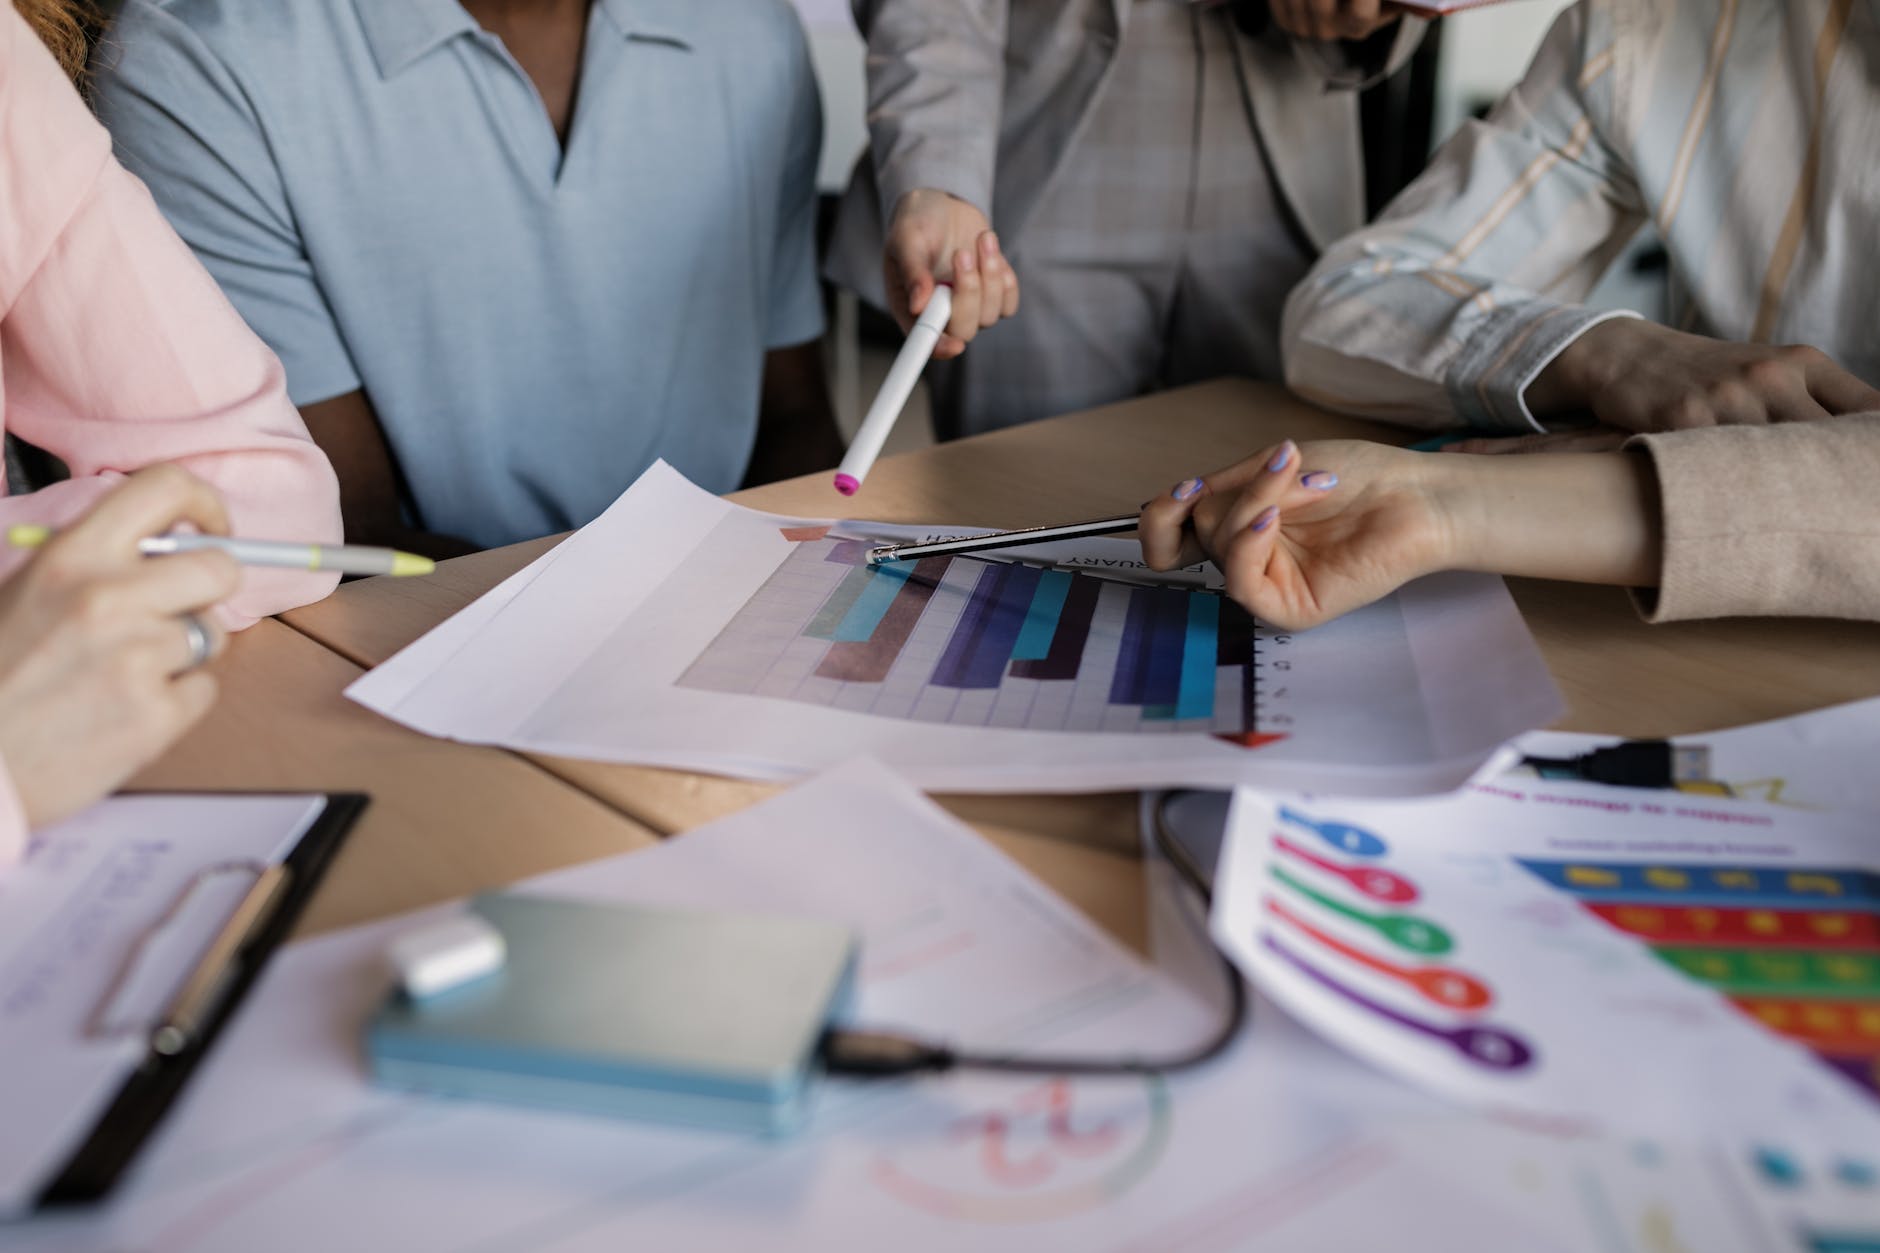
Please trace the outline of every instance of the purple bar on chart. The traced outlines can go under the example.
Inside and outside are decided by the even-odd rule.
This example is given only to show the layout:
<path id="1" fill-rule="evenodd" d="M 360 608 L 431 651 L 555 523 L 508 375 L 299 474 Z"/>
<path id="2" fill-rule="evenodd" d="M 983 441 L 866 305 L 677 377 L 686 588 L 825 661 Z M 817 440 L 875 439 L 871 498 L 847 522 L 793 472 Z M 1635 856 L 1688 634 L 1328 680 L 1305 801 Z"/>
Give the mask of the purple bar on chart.
<path id="1" fill-rule="evenodd" d="M 838 539 L 833 541 L 831 549 L 824 557 L 825 562 L 855 566 L 865 565 L 867 553 L 873 545 L 867 542 L 853 539 Z"/>
<path id="2" fill-rule="evenodd" d="M 1157 588 L 1152 603 L 1147 658 L 1143 681 L 1143 704 L 1146 717 L 1159 720 L 1174 719 L 1179 702 L 1182 660 L 1187 638 L 1188 603 L 1191 593 L 1180 588 Z"/>
<path id="3" fill-rule="evenodd" d="M 832 644 L 815 673 L 820 677 L 843 681 L 878 683 L 884 681 L 913 631 L 953 558 L 941 556 L 922 559 L 916 564 L 870 637 L 863 642 L 839 642 Z"/>
<path id="4" fill-rule="evenodd" d="M 1819 1054 L 1824 1062 L 1857 1085 L 1865 1089 L 1875 1097 L 1880 1099 L 1880 1056 L 1854 1057 Z"/>
<path id="5" fill-rule="evenodd" d="M 989 563 L 984 565 L 930 681 L 931 686 L 959 688 L 966 668 L 983 633 L 992 608 L 997 602 L 1010 566 Z"/>
<path id="6" fill-rule="evenodd" d="M 984 628 L 965 667 L 958 686 L 968 689 L 994 689 L 1000 686 L 1012 657 L 1013 650 L 1039 585 L 1041 570 L 1032 566 L 1012 566 L 1008 570 L 998 599 L 989 612 Z"/>
<path id="7" fill-rule="evenodd" d="M 1305 960 L 1269 932 L 1264 937 L 1265 946 L 1306 978 L 1383 1020 L 1447 1045 L 1473 1064 L 1490 1070 L 1517 1071 L 1531 1065 L 1535 1054 L 1533 1047 L 1519 1035 L 1499 1028 L 1471 1023 L 1455 1026 L 1419 1019 L 1380 1002 Z"/>
<path id="8" fill-rule="evenodd" d="M 1058 619 L 1057 629 L 1046 657 L 1036 661 L 1015 661 L 1011 669 L 1013 677 L 1039 680 L 1075 680 L 1080 670 L 1094 614 L 1104 585 L 1102 581 L 1075 574 Z"/>
<path id="9" fill-rule="evenodd" d="M 1142 705 L 1146 677 L 1150 632 L 1154 601 L 1152 588 L 1137 588 L 1131 591 L 1124 624 L 1121 647 L 1108 701 L 1113 705 Z"/>

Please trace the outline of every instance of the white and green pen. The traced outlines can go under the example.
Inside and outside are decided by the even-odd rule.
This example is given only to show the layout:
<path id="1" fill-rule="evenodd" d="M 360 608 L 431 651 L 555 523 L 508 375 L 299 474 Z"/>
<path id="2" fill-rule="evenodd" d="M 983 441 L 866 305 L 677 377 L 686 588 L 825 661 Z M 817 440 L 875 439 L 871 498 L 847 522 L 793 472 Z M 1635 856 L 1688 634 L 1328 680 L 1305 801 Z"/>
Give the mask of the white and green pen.
<path id="1" fill-rule="evenodd" d="M 387 548 L 350 545 L 327 545 L 233 538 L 198 534 L 168 534 L 139 540 L 139 551 L 147 557 L 208 550 L 225 551 L 241 565 L 357 575 L 417 576 L 431 574 L 436 567 L 432 559 Z M 17 548 L 36 548 L 47 542 L 54 532 L 46 526 L 23 524 L 6 528 L 7 544 Z"/>

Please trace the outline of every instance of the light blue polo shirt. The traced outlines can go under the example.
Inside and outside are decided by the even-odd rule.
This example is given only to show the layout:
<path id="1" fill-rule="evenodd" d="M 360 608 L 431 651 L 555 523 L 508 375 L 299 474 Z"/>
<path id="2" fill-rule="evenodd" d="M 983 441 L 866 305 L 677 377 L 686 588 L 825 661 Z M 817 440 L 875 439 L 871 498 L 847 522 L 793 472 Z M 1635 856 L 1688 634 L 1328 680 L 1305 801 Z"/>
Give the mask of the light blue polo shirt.
<path id="1" fill-rule="evenodd" d="M 96 104 L 126 162 L 255 329 L 281 357 L 297 405 L 366 390 L 404 474 L 416 524 L 492 546 L 578 526 L 598 514 L 657 457 L 714 492 L 737 488 L 754 444 L 765 350 L 814 340 L 823 328 L 813 243 L 821 111 L 802 26 L 784 0 L 594 0 L 566 154 L 525 71 L 455 0 L 128 0 L 99 59 Z"/>

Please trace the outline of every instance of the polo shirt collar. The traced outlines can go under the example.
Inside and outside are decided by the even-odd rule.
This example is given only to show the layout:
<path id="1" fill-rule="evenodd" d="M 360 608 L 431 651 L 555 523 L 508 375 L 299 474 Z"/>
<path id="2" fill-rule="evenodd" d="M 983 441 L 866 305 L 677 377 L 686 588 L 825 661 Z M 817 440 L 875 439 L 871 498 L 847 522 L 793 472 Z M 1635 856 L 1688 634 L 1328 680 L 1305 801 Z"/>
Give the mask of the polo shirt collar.
<path id="1" fill-rule="evenodd" d="M 364 33 L 383 78 L 391 79 L 431 51 L 455 37 L 479 29 L 475 19 L 455 0 L 354 0 Z"/>
<path id="2" fill-rule="evenodd" d="M 674 44 L 690 50 L 699 46 L 703 32 L 701 9 L 705 7 L 703 0 L 594 0 L 612 26 L 623 38 L 652 40 Z"/>

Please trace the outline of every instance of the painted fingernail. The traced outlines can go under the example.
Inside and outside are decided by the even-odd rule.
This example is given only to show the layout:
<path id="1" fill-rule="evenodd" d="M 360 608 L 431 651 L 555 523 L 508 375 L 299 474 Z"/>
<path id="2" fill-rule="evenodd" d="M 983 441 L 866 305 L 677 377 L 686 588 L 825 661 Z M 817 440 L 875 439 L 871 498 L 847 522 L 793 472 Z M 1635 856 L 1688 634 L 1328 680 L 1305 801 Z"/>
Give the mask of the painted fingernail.
<path id="1" fill-rule="evenodd" d="M 1251 526 L 1251 530 L 1255 532 L 1262 532 L 1270 528 L 1278 518 L 1279 511 L 1276 506 L 1269 506 L 1256 516 Z"/>
<path id="2" fill-rule="evenodd" d="M 1285 469 L 1292 461 L 1294 446 L 1291 441 L 1286 441 L 1278 450 L 1268 462 L 1266 467 L 1269 472 L 1277 473 Z"/>
<path id="3" fill-rule="evenodd" d="M 1192 498 L 1201 491 L 1204 484 L 1202 479 L 1196 478 L 1191 478 L 1176 485 L 1172 492 L 1172 497 L 1178 501 L 1186 501 Z"/>
<path id="4" fill-rule="evenodd" d="M 1337 486 L 1339 481 L 1338 477 L 1335 473 L 1328 471 L 1312 471 L 1302 476 L 1300 480 L 1301 485 L 1309 489 L 1323 491 L 1329 490 Z"/>

